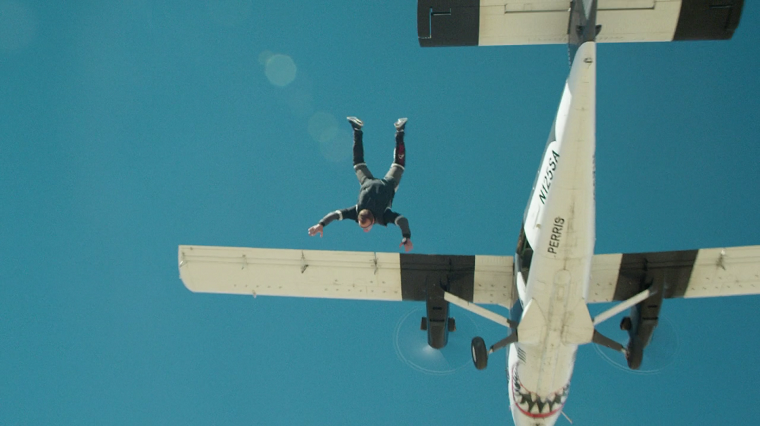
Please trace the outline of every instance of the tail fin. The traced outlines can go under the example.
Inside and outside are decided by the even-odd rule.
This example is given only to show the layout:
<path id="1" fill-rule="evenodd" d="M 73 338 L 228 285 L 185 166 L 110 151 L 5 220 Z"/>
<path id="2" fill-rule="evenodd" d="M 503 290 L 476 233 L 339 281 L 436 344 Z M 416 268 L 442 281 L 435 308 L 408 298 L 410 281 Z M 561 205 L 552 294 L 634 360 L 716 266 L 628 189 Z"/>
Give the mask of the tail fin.
<path id="1" fill-rule="evenodd" d="M 596 24 L 597 10 L 597 0 L 573 0 L 571 3 L 570 15 L 568 25 L 568 53 L 570 67 L 572 65 L 575 55 L 580 45 L 586 42 L 595 42 L 597 36 L 601 30 L 601 26 Z"/>

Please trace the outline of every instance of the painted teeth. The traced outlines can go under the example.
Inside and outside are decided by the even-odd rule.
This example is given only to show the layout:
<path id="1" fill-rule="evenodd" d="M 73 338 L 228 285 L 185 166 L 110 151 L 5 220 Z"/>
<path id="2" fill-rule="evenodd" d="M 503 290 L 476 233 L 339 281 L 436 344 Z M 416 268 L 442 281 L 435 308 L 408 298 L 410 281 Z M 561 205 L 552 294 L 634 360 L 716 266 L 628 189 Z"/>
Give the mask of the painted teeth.
<path id="1" fill-rule="evenodd" d="M 553 397 L 545 398 L 538 398 L 537 396 L 527 395 L 521 395 L 522 399 L 520 404 L 524 410 L 533 414 L 541 414 L 550 413 L 553 409 L 556 404 Z"/>
<path id="2" fill-rule="evenodd" d="M 551 413 L 565 402 L 569 389 L 569 384 L 559 391 L 551 394 L 546 397 L 541 397 L 534 392 L 523 392 L 523 387 L 515 376 L 514 387 L 515 401 L 524 412 L 536 415 Z"/>

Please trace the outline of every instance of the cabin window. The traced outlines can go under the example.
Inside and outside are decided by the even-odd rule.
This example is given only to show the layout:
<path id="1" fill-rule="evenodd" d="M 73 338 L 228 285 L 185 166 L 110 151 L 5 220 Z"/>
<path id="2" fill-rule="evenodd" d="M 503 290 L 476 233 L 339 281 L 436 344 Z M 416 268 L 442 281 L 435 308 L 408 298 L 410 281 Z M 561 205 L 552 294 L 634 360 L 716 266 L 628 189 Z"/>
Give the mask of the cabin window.
<path id="1" fill-rule="evenodd" d="M 516 250 L 516 254 L 518 261 L 518 267 L 520 272 L 523 276 L 524 280 L 527 284 L 529 273 L 533 252 L 533 250 L 528 241 L 523 227 L 521 231 Z"/>

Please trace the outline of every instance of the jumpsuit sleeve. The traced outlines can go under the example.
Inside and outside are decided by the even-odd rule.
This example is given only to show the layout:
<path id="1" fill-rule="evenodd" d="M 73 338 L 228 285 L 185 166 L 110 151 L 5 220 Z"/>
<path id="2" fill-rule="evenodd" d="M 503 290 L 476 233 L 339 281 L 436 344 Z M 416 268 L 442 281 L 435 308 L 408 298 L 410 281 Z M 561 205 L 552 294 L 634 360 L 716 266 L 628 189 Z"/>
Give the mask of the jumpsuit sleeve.
<path id="1" fill-rule="evenodd" d="M 386 223 L 392 223 L 399 227 L 402 233 L 402 237 L 409 239 L 411 238 L 411 234 L 408 221 L 404 216 L 398 213 L 392 211 L 389 209 L 385 211 L 383 219 L 384 219 Z"/>
<path id="2" fill-rule="evenodd" d="M 318 223 L 324 227 L 330 223 L 335 220 L 351 219 L 356 221 L 357 219 L 356 205 L 348 208 L 334 211 L 329 213 L 323 218 Z"/>

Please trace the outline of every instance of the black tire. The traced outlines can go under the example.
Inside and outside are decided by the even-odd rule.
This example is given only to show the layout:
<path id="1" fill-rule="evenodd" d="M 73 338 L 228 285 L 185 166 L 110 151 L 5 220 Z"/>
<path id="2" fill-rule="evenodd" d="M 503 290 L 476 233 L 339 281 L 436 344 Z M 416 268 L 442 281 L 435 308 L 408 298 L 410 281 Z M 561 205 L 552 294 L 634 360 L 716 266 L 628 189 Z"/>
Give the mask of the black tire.
<path id="1" fill-rule="evenodd" d="M 629 331 L 632 327 L 632 322 L 630 317 L 625 317 L 621 320 L 620 325 L 620 329 L 625 331 Z"/>
<path id="2" fill-rule="evenodd" d="M 472 339 L 471 348 L 472 358 L 476 369 L 481 370 L 485 369 L 487 367 L 488 357 L 488 352 L 484 340 L 480 337 L 476 337 Z"/>
<path id="3" fill-rule="evenodd" d="M 420 330 L 425 331 L 427 331 L 428 327 L 427 320 L 426 316 L 421 318 Z"/>

